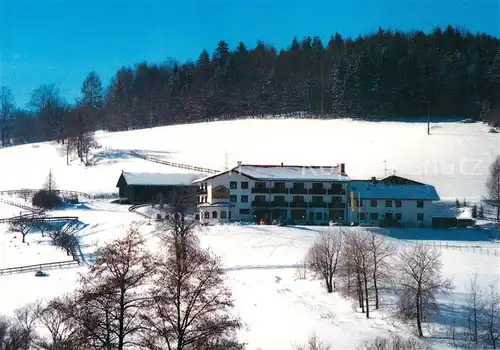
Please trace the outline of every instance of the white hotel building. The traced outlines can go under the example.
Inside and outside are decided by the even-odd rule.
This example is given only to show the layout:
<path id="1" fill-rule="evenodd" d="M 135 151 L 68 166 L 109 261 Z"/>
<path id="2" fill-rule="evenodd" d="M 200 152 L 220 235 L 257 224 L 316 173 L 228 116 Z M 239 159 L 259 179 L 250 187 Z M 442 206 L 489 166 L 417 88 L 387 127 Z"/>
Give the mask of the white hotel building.
<path id="1" fill-rule="evenodd" d="M 347 218 L 347 195 L 349 179 L 345 172 L 344 164 L 326 167 L 316 166 L 264 165 L 248 165 L 239 163 L 237 167 L 196 181 L 200 188 L 199 201 L 200 219 L 202 223 L 214 223 L 234 221 L 247 221 L 271 223 L 275 220 L 285 219 L 291 224 L 326 224 L 330 221 L 345 223 Z"/>
<path id="2" fill-rule="evenodd" d="M 362 225 L 385 226 L 397 225 L 418 227 L 432 225 L 433 201 L 438 201 L 439 197 L 434 187 L 393 175 L 379 180 L 350 180 L 345 171 L 345 165 L 329 166 L 252 165 L 239 163 L 235 168 L 194 181 L 199 188 L 198 203 L 200 221 L 205 224 L 226 223 L 232 221 L 247 221 L 267 224 L 284 219 L 291 224 L 305 224 L 324 225 L 332 221 L 341 224 L 356 223 Z"/>

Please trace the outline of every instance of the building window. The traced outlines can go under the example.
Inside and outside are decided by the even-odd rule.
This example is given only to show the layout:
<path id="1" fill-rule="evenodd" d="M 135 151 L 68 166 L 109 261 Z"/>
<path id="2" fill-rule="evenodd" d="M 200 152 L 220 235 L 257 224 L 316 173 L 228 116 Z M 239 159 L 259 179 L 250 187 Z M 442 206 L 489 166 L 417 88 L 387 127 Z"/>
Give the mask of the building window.
<path id="1" fill-rule="evenodd" d="M 312 189 L 315 190 L 323 190 L 323 184 L 321 183 L 313 183 L 312 185 Z"/>
<path id="2" fill-rule="evenodd" d="M 402 214 L 400 213 L 395 213 L 395 220 L 396 220 L 400 221 L 402 218 Z"/>
<path id="3" fill-rule="evenodd" d="M 240 215 L 248 215 L 250 214 L 250 210 L 248 209 L 240 209 L 239 212 Z"/>
<path id="4" fill-rule="evenodd" d="M 365 213 L 360 213 L 359 216 L 360 221 L 364 221 L 366 218 L 366 217 Z"/>
<path id="5" fill-rule="evenodd" d="M 235 181 L 231 181 L 230 184 L 230 189 L 237 189 L 237 182 Z"/>
<path id="6" fill-rule="evenodd" d="M 418 213 L 417 216 L 417 220 L 419 221 L 423 221 L 424 219 L 424 214 L 422 213 Z"/>
<path id="7" fill-rule="evenodd" d="M 285 189 L 285 183 L 283 182 L 275 182 L 274 184 L 274 188 L 277 189 Z"/>
<path id="8" fill-rule="evenodd" d="M 217 211 L 213 211 L 212 213 L 212 217 L 213 219 L 217 219 Z"/>
<path id="9" fill-rule="evenodd" d="M 237 202 L 237 196 L 235 195 L 230 195 L 230 202 L 235 203 L 233 202 Z"/>
<path id="10" fill-rule="evenodd" d="M 205 219 L 209 219 L 210 215 L 209 217 L 209 212 L 207 211 L 208 212 L 204 212 L 204 217 Z"/>
<path id="11" fill-rule="evenodd" d="M 424 201 L 422 200 L 418 200 L 417 203 L 417 208 L 423 208 L 424 206 Z"/>
<path id="12" fill-rule="evenodd" d="M 386 200 L 386 207 L 392 207 L 392 200 Z"/>
<path id="13" fill-rule="evenodd" d="M 376 213 L 370 213 L 370 220 L 375 221 L 378 219 L 378 214 Z"/>
<path id="14" fill-rule="evenodd" d="M 255 188 L 264 189 L 266 188 L 266 183 L 264 182 L 256 182 L 255 184 Z"/>
<path id="15" fill-rule="evenodd" d="M 293 202 L 304 202 L 304 196 L 293 196 Z"/>
<path id="16" fill-rule="evenodd" d="M 241 189 L 248 189 L 249 187 L 249 186 L 248 182 L 241 182 Z"/>
<path id="17" fill-rule="evenodd" d="M 321 212 L 317 212 L 316 215 L 316 220 L 322 220 L 323 218 L 323 216 Z"/>
<path id="18" fill-rule="evenodd" d="M 293 183 L 293 188 L 296 189 L 304 189 L 305 187 L 304 183 L 300 182 L 301 183 Z"/>
<path id="19" fill-rule="evenodd" d="M 248 201 L 248 195 L 242 195 L 241 198 L 241 202 L 243 203 L 247 203 Z"/>
<path id="20" fill-rule="evenodd" d="M 226 219 L 227 217 L 227 212 L 225 211 L 221 211 L 221 219 Z"/>
<path id="21" fill-rule="evenodd" d="M 321 196 L 312 196 L 312 202 L 318 203 L 322 203 L 323 201 L 323 197 Z"/>
<path id="22" fill-rule="evenodd" d="M 402 201 L 400 200 L 396 200 L 395 202 L 395 206 L 398 208 L 402 206 Z"/>
<path id="23" fill-rule="evenodd" d="M 256 195 L 255 197 L 255 201 L 258 202 L 262 202 L 266 200 L 266 196 L 262 195 Z"/>
<path id="24" fill-rule="evenodd" d="M 371 200 L 370 202 L 370 206 L 373 207 L 377 207 L 377 200 Z"/>

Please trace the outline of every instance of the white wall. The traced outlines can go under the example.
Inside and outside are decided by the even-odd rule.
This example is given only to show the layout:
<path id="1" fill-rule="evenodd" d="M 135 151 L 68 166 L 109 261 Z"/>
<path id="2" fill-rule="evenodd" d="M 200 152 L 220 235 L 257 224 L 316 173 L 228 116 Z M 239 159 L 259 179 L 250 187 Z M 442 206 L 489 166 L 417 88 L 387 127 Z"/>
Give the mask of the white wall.
<path id="1" fill-rule="evenodd" d="M 386 207 L 386 200 L 377 200 L 377 207 L 371 207 L 371 200 L 366 199 L 361 201 L 363 205 L 359 213 L 365 213 L 365 220 L 361 220 L 360 223 L 371 224 L 376 225 L 384 219 L 386 213 L 392 213 L 394 220 L 396 213 L 400 213 L 402 217 L 400 221 L 403 226 L 412 226 L 417 227 L 422 224 L 425 226 L 431 226 L 432 222 L 432 216 L 434 212 L 434 206 L 432 201 L 423 201 L 423 208 L 417 208 L 417 200 L 401 200 L 401 207 L 396 207 L 396 201 L 392 199 L 392 207 Z M 357 222 L 358 209 L 355 205 L 355 213 L 351 212 L 349 206 L 350 222 Z M 373 221 L 370 217 L 370 213 L 377 213 L 378 221 Z M 420 213 L 424 214 L 423 221 L 417 220 L 417 214 Z"/>

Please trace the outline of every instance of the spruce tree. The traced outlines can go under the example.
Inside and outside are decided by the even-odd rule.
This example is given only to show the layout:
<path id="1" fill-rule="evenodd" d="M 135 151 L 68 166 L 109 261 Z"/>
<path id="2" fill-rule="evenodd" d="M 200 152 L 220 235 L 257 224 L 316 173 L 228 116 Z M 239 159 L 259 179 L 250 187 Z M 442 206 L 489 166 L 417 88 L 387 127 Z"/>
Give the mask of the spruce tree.
<path id="1" fill-rule="evenodd" d="M 460 203 L 457 197 L 455 204 L 456 206 L 456 208 L 460 208 Z"/>
<path id="2" fill-rule="evenodd" d="M 472 208 L 472 212 L 471 214 L 472 218 L 477 218 L 478 214 L 478 209 L 476 204 L 474 204 Z"/>
<path id="3" fill-rule="evenodd" d="M 484 218 L 484 211 L 483 204 L 481 203 L 479 208 L 478 217 L 480 218 Z"/>

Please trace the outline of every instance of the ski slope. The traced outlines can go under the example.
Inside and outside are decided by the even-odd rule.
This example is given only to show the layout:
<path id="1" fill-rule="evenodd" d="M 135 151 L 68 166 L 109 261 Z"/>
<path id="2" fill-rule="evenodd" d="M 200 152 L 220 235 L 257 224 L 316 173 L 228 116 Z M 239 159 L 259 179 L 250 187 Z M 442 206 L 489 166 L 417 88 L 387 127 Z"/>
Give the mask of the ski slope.
<path id="1" fill-rule="evenodd" d="M 490 128 L 482 123 L 441 122 L 431 124 L 431 135 L 427 135 L 427 124 L 419 122 L 374 122 L 345 119 L 325 120 L 303 119 L 247 119 L 242 120 L 180 125 L 113 133 L 100 132 L 95 135 L 102 148 L 95 150 L 92 161 L 95 165 L 86 168 L 76 159 L 68 166 L 56 143 L 45 143 L 0 149 L 0 162 L 9 165 L 8 169 L 0 171 L 0 190 L 14 189 L 26 187 L 41 187 L 50 168 L 54 174 L 60 188 L 96 193 L 108 193 L 117 191 L 114 187 L 121 171 L 162 171 L 183 172 L 183 170 L 149 162 L 131 156 L 126 150 L 134 150 L 164 160 L 216 169 L 235 166 L 238 161 L 257 164 L 331 165 L 345 162 L 348 175 L 355 180 L 394 173 L 434 185 L 442 198 L 481 198 L 485 193 L 484 184 L 490 163 L 500 152 L 500 134 L 489 132 Z"/>

